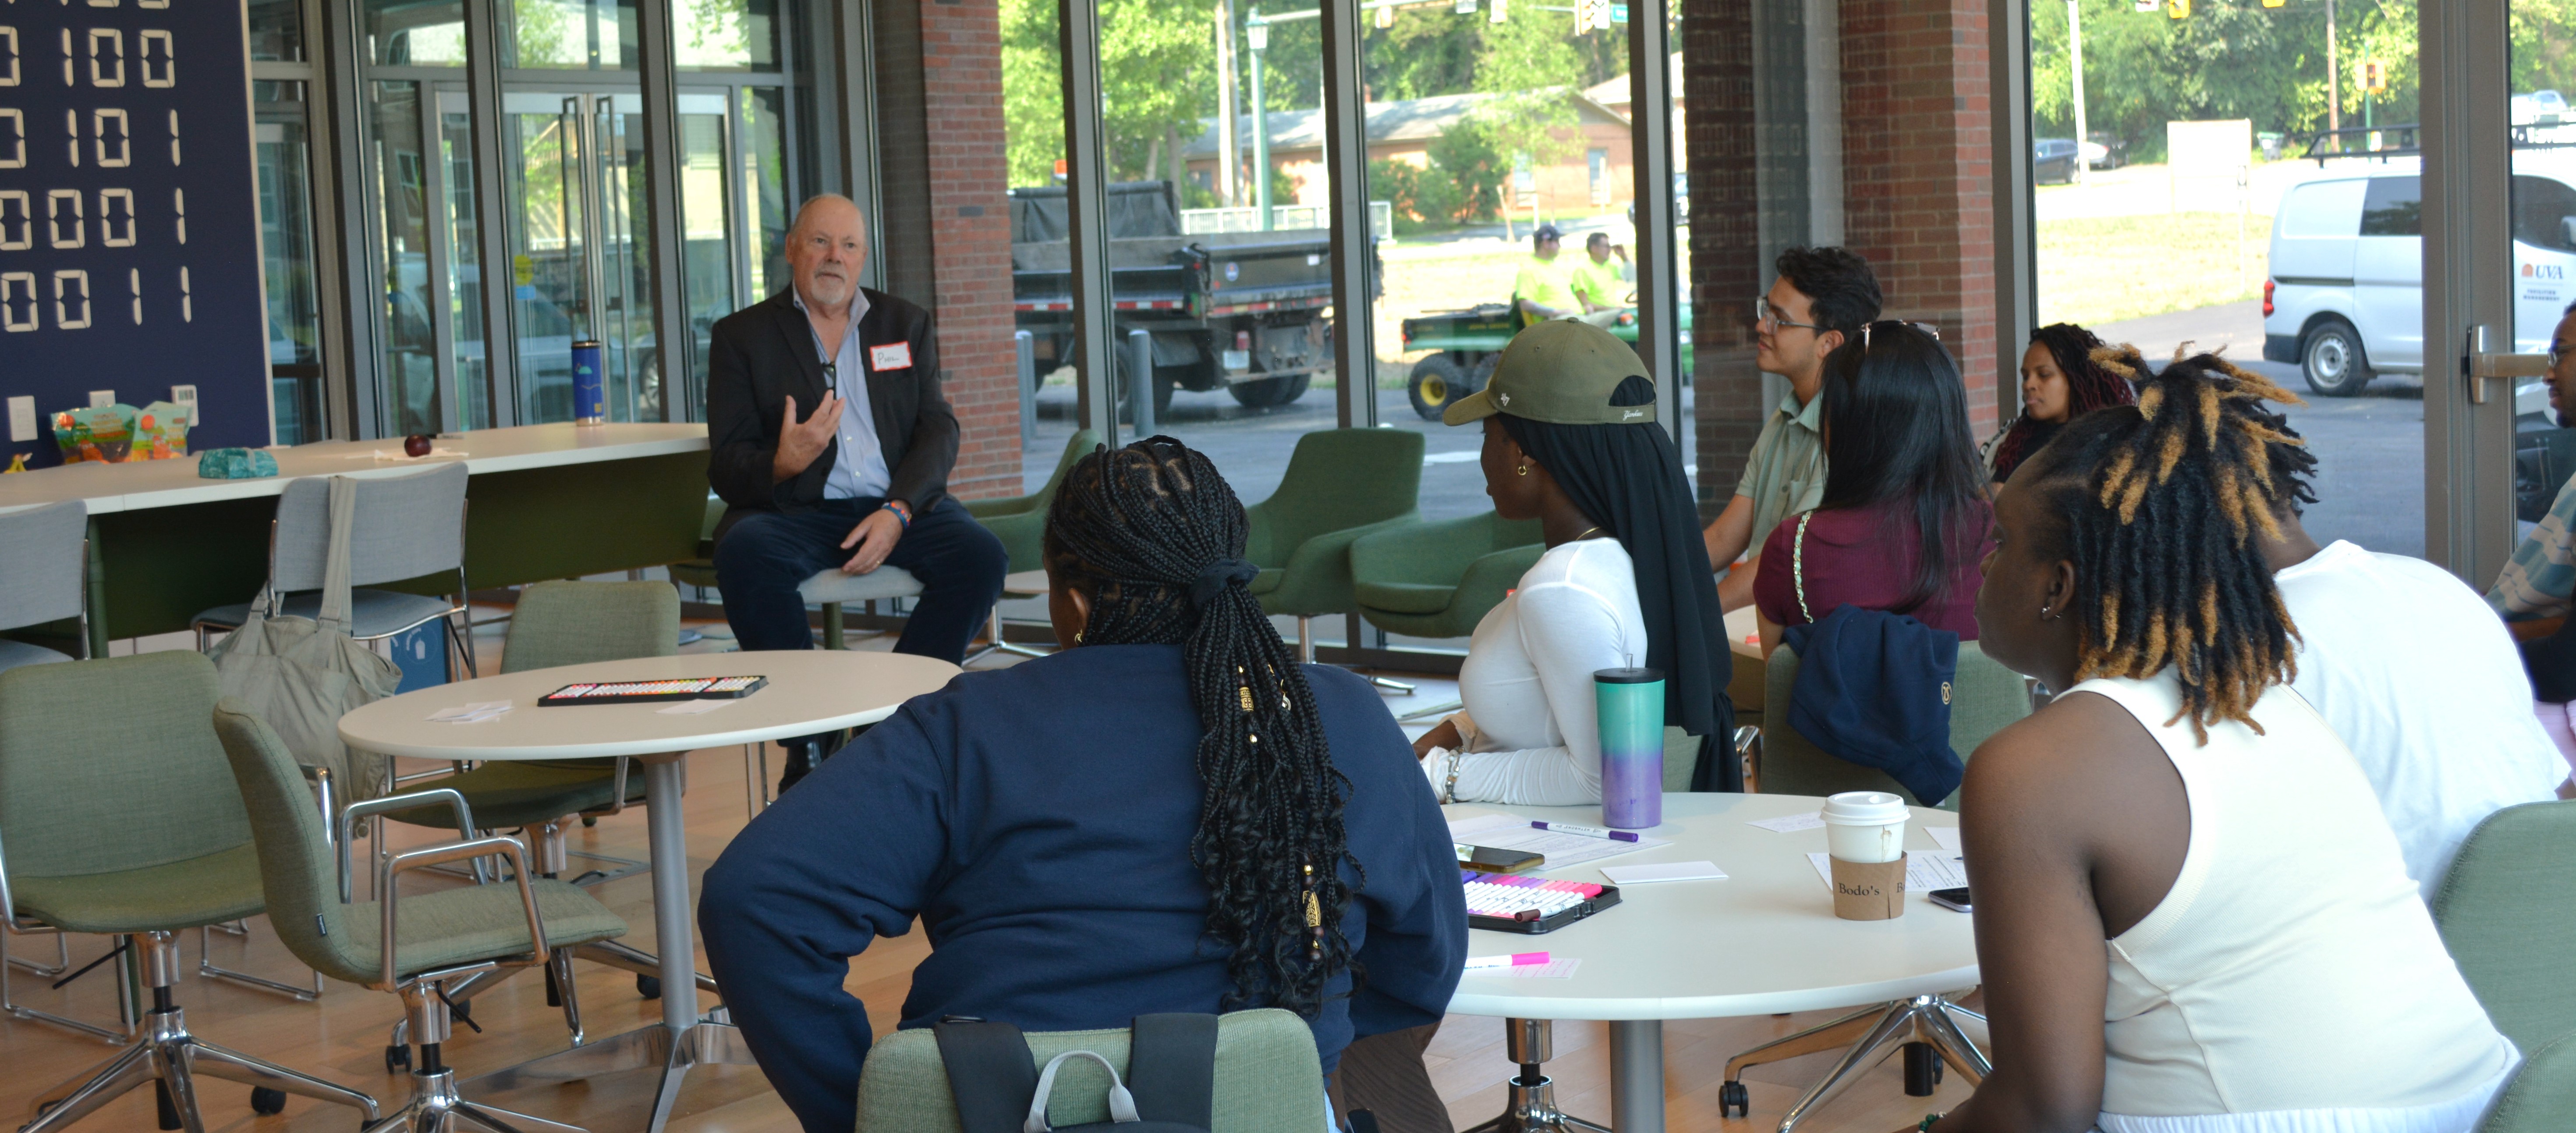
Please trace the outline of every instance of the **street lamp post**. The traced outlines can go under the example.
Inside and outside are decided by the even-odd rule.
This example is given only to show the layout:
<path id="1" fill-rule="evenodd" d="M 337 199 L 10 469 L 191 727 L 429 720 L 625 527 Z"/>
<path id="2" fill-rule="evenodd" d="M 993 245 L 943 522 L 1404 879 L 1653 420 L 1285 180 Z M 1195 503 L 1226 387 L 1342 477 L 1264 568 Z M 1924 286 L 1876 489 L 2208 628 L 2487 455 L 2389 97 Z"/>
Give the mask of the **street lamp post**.
<path id="1" fill-rule="evenodd" d="M 2083 148 L 2088 140 L 2079 0 L 2067 0 L 2069 27 L 2069 43 L 2072 83 L 2072 113 L 2076 144 L 2071 181 L 2079 184 L 2088 180 Z"/>
<path id="2" fill-rule="evenodd" d="M 1247 18 L 1246 40 L 1250 53 L 1249 80 L 1250 113 L 1253 138 L 1253 185 L 1260 231 L 1273 230 L 1273 221 L 1266 103 L 1264 91 L 1264 64 L 1267 42 L 1267 23 L 1256 8 Z"/>

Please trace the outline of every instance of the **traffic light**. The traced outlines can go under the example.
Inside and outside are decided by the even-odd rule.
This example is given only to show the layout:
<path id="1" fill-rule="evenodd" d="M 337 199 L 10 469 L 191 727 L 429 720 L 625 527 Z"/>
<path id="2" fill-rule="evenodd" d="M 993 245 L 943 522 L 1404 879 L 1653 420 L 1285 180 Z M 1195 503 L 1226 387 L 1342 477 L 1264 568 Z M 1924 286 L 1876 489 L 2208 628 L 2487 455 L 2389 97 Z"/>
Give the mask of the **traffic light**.
<path id="1" fill-rule="evenodd" d="M 1380 3 L 1374 6 L 1373 24 L 1377 29 L 1389 29 L 1394 25 L 1393 14 L 1394 9 L 1392 3 Z"/>
<path id="2" fill-rule="evenodd" d="M 2268 8 L 2279 8 L 2285 6 L 2287 0 L 2262 0 L 2262 6 Z"/>
<path id="3" fill-rule="evenodd" d="M 1507 22 L 1507 0 L 1491 0 L 1489 8 L 1489 22 L 1498 24 Z"/>
<path id="4" fill-rule="evenodd" d="M 1576 0 L 1574 8 L 1575 34 L 1579 35 L 1592 30 L 1610 31 L 1611 25 L 1610 0 Z"/>
<path id="5" fill-rule="evenodd" d="M 2387 69 L 2384 62 L 2373 59 L 2367 59 L 2362 62 L 2360 87 L 2366 91 L 2372 93 L 2384 93 L 2387 89 Z"/>
<path id="6" fill-rule="evenodd" d="M 2191 0 L 2166 0 L 2166 11 L 2169 17 L 2176 20 L 2185 19 L 2191 15 Z"/>

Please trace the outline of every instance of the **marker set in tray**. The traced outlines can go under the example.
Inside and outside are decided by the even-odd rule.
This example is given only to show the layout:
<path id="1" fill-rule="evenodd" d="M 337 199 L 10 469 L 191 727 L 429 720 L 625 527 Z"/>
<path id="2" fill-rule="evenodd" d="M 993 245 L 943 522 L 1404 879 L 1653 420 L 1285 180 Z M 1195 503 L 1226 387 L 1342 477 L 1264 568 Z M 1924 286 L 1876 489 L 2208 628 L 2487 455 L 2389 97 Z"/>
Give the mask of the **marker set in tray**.
<path id="1" fill-rule="evenodd" d="M 766 676 L 726 676 L 716 677 L 569 684 L 539 699 L 538 706 L 554 706 L 649 702 L 703 699 L 736 699 L 748 696 L 765 686 Z"/>
<path id="2" fill-rule="evenodd" d="M 1615 886 L 1536 877 L 1460 870 L 1471 928 L 1535 935 L 1553 931 L 1620 903 L 1620 890 Z"/>

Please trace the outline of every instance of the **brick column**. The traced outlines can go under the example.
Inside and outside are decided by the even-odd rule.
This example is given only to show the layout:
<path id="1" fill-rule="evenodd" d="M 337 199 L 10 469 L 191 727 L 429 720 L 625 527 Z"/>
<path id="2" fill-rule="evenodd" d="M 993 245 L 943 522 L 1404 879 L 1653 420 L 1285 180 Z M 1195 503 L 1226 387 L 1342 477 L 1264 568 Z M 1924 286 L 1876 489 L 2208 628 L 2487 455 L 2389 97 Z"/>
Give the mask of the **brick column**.
<path id="1" fill-rule="evenodd" d="M 1748 300 L 1769 285 L 1770 266 L 1761 262 L 1756 168 L 1751 9 L 1746 0 L 1681 0 L 1680 43 L 1683 52 L 1682 97 L 1688 109 L 1681 146 L 1690 173 L 1691 209 L 1690 223 L 1691 271 L 1684 300 L 1693 304 L 1693 382 L 1698 496 L 1704 519 L 1713 517 L 1729 501 L 1765 419 L 1752 329 L 1743 312 Z"/>
<path id="2" fill-rule="evenodd" d="M 1987 33 L 1985 0 L 1940 0 L 1900 3 L 1891 0 L 1841 0 L 1846 243 L 1873 263 L 1886 298 L 1886 317 L 1933 323 L 1962 366 L 1974 436 L 1983 439 L 1999 424 Z"/>
<path id="3" fill-rule="evenodd" d="M 879 106 L 884 247 L 879 250 L 890 290 L 929 308 L 937 322 L 944 391 L 961 425 L 960 453 L 948 484 L 953 495 L 968 499 L 1021 494 L 1022 477 L 998 19 L 997 0 L 890 0 L 877 6 L 878 54 L 873 63 Z"/>

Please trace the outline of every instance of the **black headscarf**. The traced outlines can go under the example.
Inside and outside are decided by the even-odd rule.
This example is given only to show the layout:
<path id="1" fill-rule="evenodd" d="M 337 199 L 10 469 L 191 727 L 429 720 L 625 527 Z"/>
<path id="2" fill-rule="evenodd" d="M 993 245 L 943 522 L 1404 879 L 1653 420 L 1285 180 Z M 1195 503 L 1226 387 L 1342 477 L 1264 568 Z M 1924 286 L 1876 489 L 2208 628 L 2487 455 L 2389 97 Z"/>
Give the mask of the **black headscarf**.
<path id="1" fill-rule="evenodd" d="M 1702 755 L 1692 781 L 1692 790 L 1742 791 L 1741 767 L 1731 754 L 1734 710 L 1725 690 L 1732 677 L 1732 657 L 1694 500 L 1672 435 L 1659 423 L 1565 425 L 1531 421 L 1503 412 L 1498 415 L 1507 434 L 1555 479 L 1586 518 L 1618 540 L 1632 560 L 1640 611 L 1649 637 L 1644 665 L 1664 673 L 1666 722 L 1703 738 Z M 1611 396 L 1612 405 L 1653 404 L 1655 387 L 1644 377 L 1631 377 Z"/>

